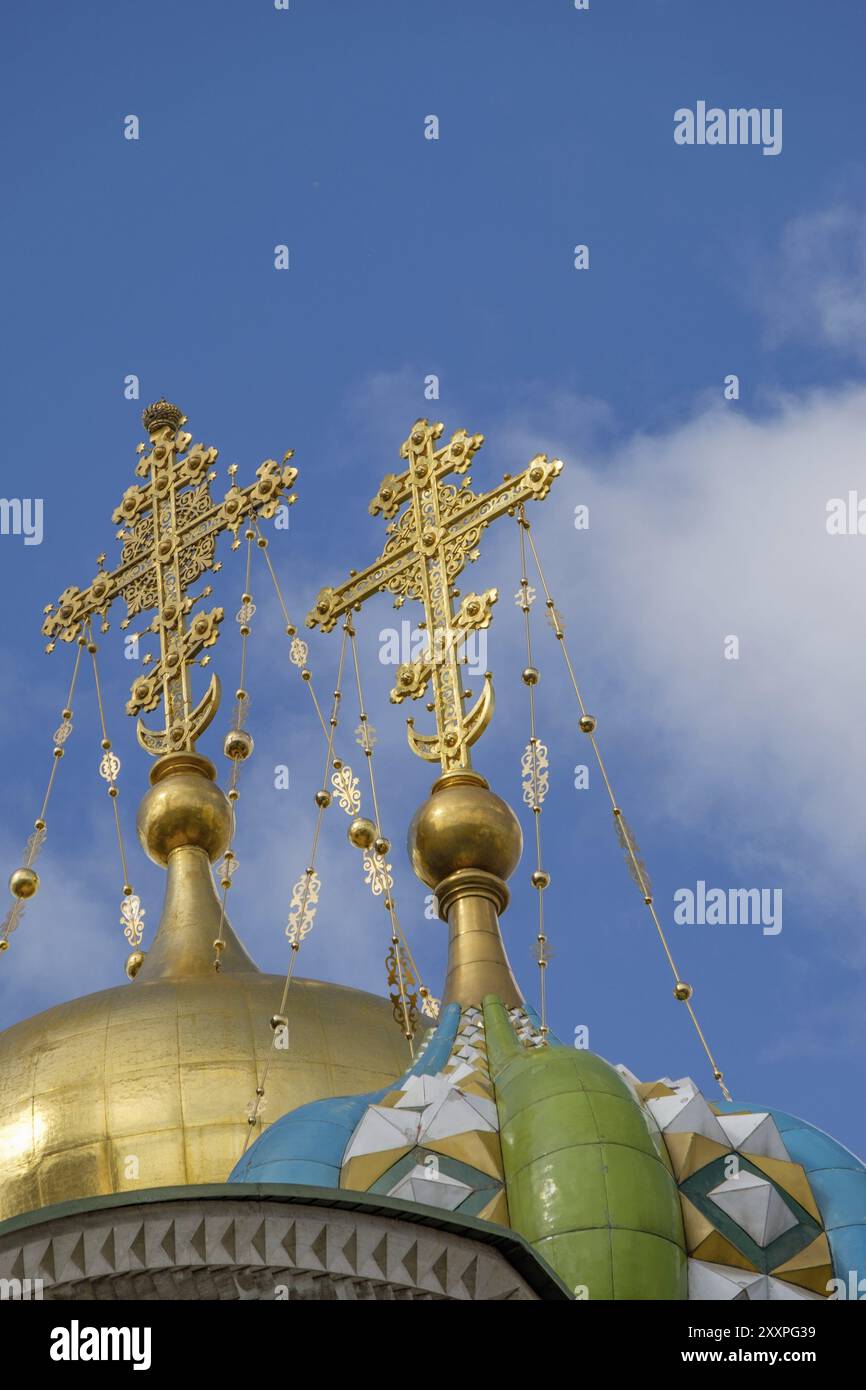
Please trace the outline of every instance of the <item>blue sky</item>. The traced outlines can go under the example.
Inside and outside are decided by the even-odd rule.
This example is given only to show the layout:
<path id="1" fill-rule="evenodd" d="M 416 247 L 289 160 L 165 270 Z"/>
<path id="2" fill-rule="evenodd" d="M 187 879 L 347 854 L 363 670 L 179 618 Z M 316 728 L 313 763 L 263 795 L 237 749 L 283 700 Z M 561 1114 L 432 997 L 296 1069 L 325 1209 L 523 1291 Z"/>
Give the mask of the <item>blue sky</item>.
<path id="1" fill-rule="evenodd" d="M 165 393 L 187 411 L 191 430 L 249 479 L 261 459 L 295 448 L 300 499 L 271 553 L 300 620 L 319 588 L 378 554 L 384 532 L 365 508 L 418 414 L 487 435 L 472 476 L 480 489 L 547 449 L 567 464 L 536 525 L 609 769 L 652 875 L 660 912 L 735 1097 L 795 1111 L 863 1152 L 865 945 L 862 892 L 864 538 L 826 536 L 825 502 L 861 485 L 866 427 L 866 183 L 862 158 L 864 16 L 843 0 L 733 0 L 724 7 L 592 0 L 588 13 L 558 3 L 337 4 L 121 3 L 14 7 L 5 14 L 3 266 L 5 318 L 3 495 L 44 498 L 43 544 L 0 536 L 4 720 L 0 847 L 12 868 L 37 810 L 71 654 L 42 655 L 41 608 L 68 584 L 90 581 L 100 549 L 116 560 L 110 513 L 132 480 L 141 405 Z M 541 723 L 551 749 L 551 791 L 543 814 L 549 889 L 551 1023 L 565 1039 L 587 1023 L 592 1048 L 643 1077 L 691 1075 L 712 1096 L 712 1081 L 617 846 L 599 779 L 575 792 L 572 768 L 588 758 L 549 631 L 539 632 Z M 88 678 L 54 800 L 41 889 L 0 967 L 3 1020 L 123 979 L 117 866 Z M 287 659 L 265 573 L 259 574 L 251 682 L 257 755 L 244 773 L 232 918 L 261 965 L 282 969 L 286 901 L 306 859 L 320 755 L 308 700 Z M 393 671 L 379 663 L 380 633 L 397 619 L 383 598 L 364 615 L 360 637 L 403 922 L 434 993 L 444 966 L 444 928 L 428 921 L 401 845 L 430 774 L 404 747 L 403 714 L 386 701 Z M 518 808 L 526 726 L 513 528 L 502 522 L 462 587 L 498 584 L 501 596 L 488 644 L 500 708 L 475 762 Z M 302 958 L 303 972 L 381 990 L 386 926 L 367 896 L 335 809 L 327 826 L 320 917 Z M 122 655 L 119 605 L 100 657 L 122 771 L 123 819 L 150 925 L 157 919 L 161 879 L 134 846 L 134 809 L 147 773 L 122 707 L 133 671 Z M 783 108 L 783 152 L 674 145 L 674 110 L 696 104 Z M 673 925 L 673 892 L 698 882 L 783 890 L 784 930 Z M 536 999 L 527 861 L 503 925 L 514 965 L 531 999 Z M 216 596 L 229 613 L 214 663 L 231 689 L 239 655 L 231 618 L 243 579 L 226 542 Z M 323 693 L 331 688 L 338 641 L 311 636 L 311 659 Z M 740 662 L 722 659 L 724 636 L 741 636 Z M 142 401 L 124 400 L 126 374 L 140 376 Z M 273 767 L 290 766 L 290 791 L 273 789 Z M 574 271 L 575 244 L 590 246 L 590 270 Z M 274 245 L 289 245 L 291 269 L 274 270 Z M 576 504 L 591 506 L 587 533 L 571 524 Z M 427 374 L 440 376 L 440 401 L 423 399 Z M 740 400 L 723 400 L 722 381 L 739 375 Z M 140 117 L 140 139 L 122 138 L 126 115 Z M 440 118 L 439 141 L 423 139 L 428 114 Z M 202 747 L 221 760 L 217 726 Z"/>

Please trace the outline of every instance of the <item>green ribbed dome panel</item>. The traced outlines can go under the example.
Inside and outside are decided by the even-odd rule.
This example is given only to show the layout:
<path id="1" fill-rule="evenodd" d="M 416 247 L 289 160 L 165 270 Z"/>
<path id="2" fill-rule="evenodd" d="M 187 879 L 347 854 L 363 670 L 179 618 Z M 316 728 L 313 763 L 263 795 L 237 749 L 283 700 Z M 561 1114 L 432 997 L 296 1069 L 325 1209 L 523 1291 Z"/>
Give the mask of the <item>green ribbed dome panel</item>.
<path id="1" fill-rule="evenodd" d="M 586 1289 L 589 1299 L 687 1299 L 687 1263 L 679 1195 L 658 1129 L 615 1068 L 593 1053 L 552 1044 L 528 1049 L 518 1040 L 503 1004 L 490 997 L 484 1003 L 485 1030 L 498 1110 L 510 1221 L 573 1291 Z"/>

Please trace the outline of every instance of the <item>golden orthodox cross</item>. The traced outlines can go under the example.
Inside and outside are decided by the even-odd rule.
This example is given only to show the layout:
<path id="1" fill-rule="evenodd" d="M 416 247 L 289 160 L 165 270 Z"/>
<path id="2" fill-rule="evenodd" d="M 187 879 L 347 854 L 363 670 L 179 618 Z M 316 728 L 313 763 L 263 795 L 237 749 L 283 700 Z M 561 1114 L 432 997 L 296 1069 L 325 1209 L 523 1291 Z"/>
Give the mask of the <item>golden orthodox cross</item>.
<path id="1" fill-rule="evenodd" d="M 212 593 L 209 585 L 195 598 L 186 591 L 207 569 L 216 572 L 221 564 L 214 562 L 216 539 L 225 530 L 233 532 L 233 549 L 240 544 L 237 533 L 244 520 L 255 515 L 270 518 L 297 478 L 297 468 L 285 466 L 292 453 L 285 454 L 282 466 L 269 458 L 257 469 L 255 482 L 241 489 L 234 482 L 235 464 L 229 470 L 233 485 L 218 504 L 210 498 L 210 484 L 217 476 L 211 467 L 217 457 L 217 449 L 191 443 L 191 435 L 182 431 L 187 419 L 178 408 L 163 399 L 145 409 L 142 418 L 151 446 L 139 444 L 140 459 L 134 472 L 147 483 L 128 487 L 111 519 L 122 526 L 116 537 L 123 542 L 120 562 L 113 572 L 104 571 L 105 555 L 98 556 L 99 572 L 86 589 L 66 588 L 55 605 L 46 605 L 42 633 L 50 639 L 46 650 L 53 651 L 57 641 L 74 642 L 97 613 L 102 618 L 101 631 L 108 630 L 108 607 L 118 595 L 125 599 L 128 614 L 119 626 L 125 629 L 138 613 L 157 609 L 148 630 L 159 635 L 160 654 L 156 663 L 133 681 L 126 713 L 135 716 L 164 704 L 165 727 L 157 732 L 146 728 L 138 718 L 137 740 L 151 755 L 194 750 L 195 742 L 211 721 L 219 705 L 220 685 L 215 673 L 201 702 L 192 705 L 189 670 L 203 649 L 216 643 L 223 608 L 198 612 L 187 627 L 186 618 L 199 599 Z"/>
<path id="2" fill-rule="evenodd" d="M 432 700 L 428 707 L 436 715 L 436 734 L 416 733 L 413 719 L 407 720 L 409 745 L 423 759 L 440 762 L 443 772 L 470 766 L 469 748 L 488 726 L 494 707 L 491 673 L 485 673 L 483 692 L 468 712 L 460 671 L 460 652 L 470 632 L 489 626 L 496 590 L 467 594 L 454 612 L 454 581 L 468 562 L 477 559 L 481 532 L 500 515 L 512 514 L 526 501 L 544 499 L 563 464 L 538 454 L 518 476 L 505 475 L 503 482 L 486 494 L 472 493 L 468 476 L 459 484 L 443 481 L 450 473 L 465 474 L 484 437 L 457 431 L 446 446 L 435 448 L 444 426 L 419 419 L 399 452 L 409 465 L 403 473 L 386 475 L 369 507 L 370 514 L 387 517 L 390 538 L 378 558 L 362 572 L 353 571 L 340 587 L 323 589 L 305 623 L 329 632 L 340 618 L 383 589 L 394 594 L 397 608 L 408 598 L 420 600 L 424 607 L 428 649 L 418 660 L 399 665 L 391 701 L 421 698 L 432 683 Z M 398 520 L 393 520 L 404 503 L 409 504 Z"/>

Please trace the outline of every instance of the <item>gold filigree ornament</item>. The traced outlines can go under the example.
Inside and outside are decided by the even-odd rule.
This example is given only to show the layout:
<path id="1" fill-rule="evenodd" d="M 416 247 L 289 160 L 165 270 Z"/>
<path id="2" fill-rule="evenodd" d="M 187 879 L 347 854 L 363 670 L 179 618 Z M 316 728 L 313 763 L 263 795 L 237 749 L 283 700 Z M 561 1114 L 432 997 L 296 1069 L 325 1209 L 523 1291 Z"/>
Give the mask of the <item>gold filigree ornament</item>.
<path id="1" fill-rule="evenodd" d="M 565 631 L 562 615 L 559 610 L 552 606 L 548 606 L 548 611 L 546 615 L 546 620 L 557 635 Z"/>
<path id="2" fill-rule="evenodd" d="M 393 885 L 392 866 L 384 861 L 386 857 L 366 850 L 363 857 L 363 864 L 365 875 L 365 882 L 371 889 L 374 896 L 380 896 L 390 890 Z"/>
<path id="3" fill-rule="evenodd" d="M 306 663 L 308 655 L 308 643 L 297 637 L 293 637 L 290 648 L 290 659 L 292 663 L 299 667 L 304 667 Z"/>
<path id="4" fill-rule="evenodd" d="M 378 742 L 378 735 L 375 727 L 367 721 L 362 721 L 355 730 L 355 740 L 358 745 L 366 751 L 374 748 Z"/>
<path id="5" fill-rule="evenodd" d="M 625 854 L 630 875 L 646 898 L 652 898 L 652 884 L 644 861 L 642 857 L 633 832 L 619 808 L 615 808 L 613 812 L 615 828 L 620 845 Z"/>
<path id="6" fill-rule="evenodd" d="M 24 883 L 17 892 L 13 888 L 14 900 L 0 926 L 0 940 L 5 942 L 19 925 L 28 899 L 35 887 L 27 894 L 26 889 L 29 883 Z M 46 838 L 47 830 L 44 823 L 40 823 L 28 836 L 23 860 L 24 870 L 20 871 L 23 877 L 27 878 L 34 885 L 38 884 L 38 880 L 33 869 L 33 865 L 37 858 Z"/>
<path id="7" fill-rule="evenodd" d="M 360 808 L 361 798 L 358 778 L 354 775 L 350 766 L 346 764 L 342 764 L 331 776 L 331 784 L 340 807 L 347 815 L 355 816 Z"/>
<path id="8" fill-rule="evenodd" d="M 551 961 L 556 953 L 545 938 L 542 940 L 537 940 L 530 946 L 530 953 L 536 964 L 545 964 Z"/>
<path id="9" fill-rule="evenodd" d="M 294 885 L 290 906 L 286 935 L 293 949 L 298 949 L 301 942 L 313 927 L 319 898 L 321 882 L 317 873 L 308 871 Z"/>
<path id="10" fill-rule="evenodd" d="M 521 767 L 523 794 L 523 801 L 530 806 L 541 806 L 549 789 L 549 759 L 547 746 L 536 739 L 527 743 L 521 758 Z"/>
<path id="11" fill-rule="evenodd" d="M 417 994 L 411 987 L 416 984 L 404 947 L 393 942 L 386 958 L 387 982 L 390 990 L 389 999 L 392 1005 L 394 1019 L 409 1033 L 415 1033 L 418 1022 Z"/>
<path id="12" fill-rule="evenodd" d="M 218 874 L 221 881 L 232 878 L 239 866 L 239 862 L 235 854 L 228 851 L 218 866 Z"/>
<path id="13" fill-rule="evenodd" d="M 141 907 L 141 901 L 138 895 L 132 894 L 122 899 L 120 907 L 120 921 L 124 929 L 124 935 L 131 946 L 136 947 L 140 944 L 143 936 L 145 909 Z"/>
<path id="14" fill-rule="evenodd" d="M 422 999 L 421 1008 L 424 1015 L 434 1020 L 438 1020 L 441 1010 L 441 1001 L 422 990 Z"/>
<path id="15" fill-rule="evenodd" d="M 121 768 L 121 760 L 114 752 L 106 752 L 102 758 L 99 765 L 99 773 L 102 778 L 111 785 L 115 782 Z"/>

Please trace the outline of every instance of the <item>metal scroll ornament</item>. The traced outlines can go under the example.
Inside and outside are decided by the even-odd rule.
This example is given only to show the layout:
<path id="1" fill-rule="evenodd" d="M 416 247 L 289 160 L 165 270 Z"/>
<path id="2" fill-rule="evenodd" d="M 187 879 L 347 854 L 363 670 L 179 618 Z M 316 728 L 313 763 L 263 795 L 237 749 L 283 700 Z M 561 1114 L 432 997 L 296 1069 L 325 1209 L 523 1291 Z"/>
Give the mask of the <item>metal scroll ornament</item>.
<path id="1" fill-rule="evenodd" d="M 314 872 L 307 872 L 299 879 L 293 889 L 286 934 L 292 949 L 297 949 L 302 941 L 313 927 L 321 885 L 320 877 Z"/>
<path id="2" fill-rule="evenodd" d="M 15 898 L 0 926 L 0 939 L 5 940 L 16 930 L 20 923 L 25 907 L 25 899 Z M 23 862 L 27 868 L 32 868 L 45 840 L 47 832 L 46 828 L 43 824 L 33 830 L 27 840 Z"/>
<path id="3" fill-rule="evenodd" d="M 358 778 L 354 775 L 350 766 L 346 764 L 342 764 L 332 775 L 331 782 L 335 796 L 342 810 L 348 815 L 355 816 L 360 809 L 361 799 Z"/>
<path id="4" fill-rule="evenodd" d="M 100 762 L 99 767 L 100 776 L 107 782 L 112 785 L 114 784 L 121 768 L 121 762 L 118 756 L 112 752 L 106 752 Z"/>
<path id="5" fill-rule="evenodd" d="M 290 659 L 292 663 L 299 667 L 303 667 L 306 662 L 308 654 L 308 644 L 298 637 L 294 637 L 291 643 L 290 650 Z"/>
<path id="6" fill-rule="evenodd" d="M 632 831 L 618 807 L 614 812 L 614 822 L 619 842 L 626 856 L 629 872 L 645 897 L 650 897 L 652 893 L 651 880 Z"/>
<path id="7" fill-rule="evenodd" d="M 389 891 L 393 885 L 392 866 L 385 862 L 384 856 L 372 853 L 368 850 L 364 852 L 363 861 L 365 876 L 365 882 L 371 889 L 374 896 L 379 896 Z"/>
<path id="8" fill-rule="evenodd" d="M 143 932 L 145 911 L 142 907 L 140 897 L 134 894 L 122 898 L 120 909 L 120 921 L 124 929 L 124 935 L 131 946 L 136 947 L 141 943 Z"/>
<path id="9" fill-rule="evenodd" d="M 390 990 L 389 999 L 392 1004 L 394 1020 L 402 1027 L 413 1034 L 416 1030 L 418 1023 L 417 992 L 412 988 L 416 983 L 403 946 L 398 946 L 392 941 L 391 948 L 386 958 L 387 982 Z"/>
<path id="10" fill-rule="evenodd" d="M 536 739 L 527 743 L 521 758 L 521 767 L 523 799 L 526 804 L 533 807 L 541 807 L 549 789 L 549 764 L 548 747 Z"/>

